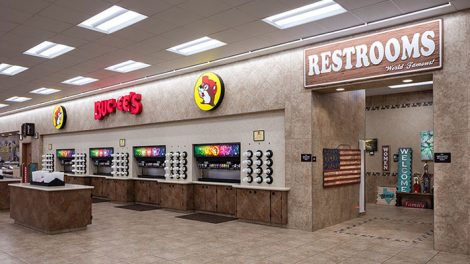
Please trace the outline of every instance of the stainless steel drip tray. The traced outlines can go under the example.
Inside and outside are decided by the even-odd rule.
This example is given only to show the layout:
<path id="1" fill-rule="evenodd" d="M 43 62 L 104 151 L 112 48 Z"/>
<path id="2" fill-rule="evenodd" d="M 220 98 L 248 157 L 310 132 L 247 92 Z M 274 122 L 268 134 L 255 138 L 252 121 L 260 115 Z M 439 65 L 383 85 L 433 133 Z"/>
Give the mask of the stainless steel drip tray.
<path id="1" fill-rule="evenodd" d="M 226 183 L 230 183 L 239 184 L 242 182 L 238 179 L 232 179 L 214 178 L 199 178 L 198 181 L 205 182 L 213 182 Z"/>

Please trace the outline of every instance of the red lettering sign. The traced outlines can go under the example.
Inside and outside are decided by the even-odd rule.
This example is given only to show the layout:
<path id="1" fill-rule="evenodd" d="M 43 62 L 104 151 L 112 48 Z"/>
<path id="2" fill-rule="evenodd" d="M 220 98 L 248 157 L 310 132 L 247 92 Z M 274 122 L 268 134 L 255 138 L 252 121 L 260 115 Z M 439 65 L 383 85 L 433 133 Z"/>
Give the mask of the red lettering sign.
<path id="1" fill-rule="evenodd" d="M 133 92 L 130 92 L 129 95 L 122 96 L 117 99 L 110 99 L 106 100 L 98 101 L 94 103 L 94 120 L 102 120 L 106 116 L 112 113 L 116 113 L 116 109 L 124 112 L 128 112 L 134 115 L 137 115 L 141 113 L 143 108 L 141 101 L 142 97 L 141 94 L 137 94 Z"/>

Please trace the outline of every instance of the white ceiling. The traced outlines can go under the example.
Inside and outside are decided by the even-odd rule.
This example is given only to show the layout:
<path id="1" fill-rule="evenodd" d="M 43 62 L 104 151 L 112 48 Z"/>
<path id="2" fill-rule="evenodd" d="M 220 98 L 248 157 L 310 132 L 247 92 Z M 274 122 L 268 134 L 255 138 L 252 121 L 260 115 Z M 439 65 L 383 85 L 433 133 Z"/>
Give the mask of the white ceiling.
<path id="1" fill-rule="evenodd" d="M 0 62 L 31 68 L 15 76 L 0 75 L 0 103 L 12 96 L 31 96 L 33 100 L 22 103 L 8 103 L 9 107 L 0 109 L 0 115 L 14 110 L 68 96 L 94 90 L 111 85 L 242 53 L 306 37 L 320 34 L 424 9 L 450 2 L 445 0 L 336 0 L 349 11 L 341 15 L 284 30 L 280 30 L 260 21 L 265 17 L 314 2 L 315 0 L 59 0 L 0 0 Z M 109 35 L 82 28 L 75 25 L 115 4 L 146 15 L 150 18 Z M 198 38 L 208 36 L 227 43 L 225 47 L 186 57 L 166 51 L 167 48 Z M 75 47 L 75 50 L 51 60 L 22 54 L 28 49 L 46 40 Z M 388 22 L 375 27 L 383 27 L 423 18 L 470 8 L 470 1 L 466 0 L 451 1 L 452 6 L 427 13 Z M 128 60 L 142 61 L 153 66 L 140 70 L 124 74 L 107 71 L 104 68 Z M 78 75 L 98 78 L 98 82 L 83 86 L 66 85 L 60 82 Z M 62 90 L 62 92 L 47 96 L 31 94 L 28 92 L 41 87 L 48 87 Z M 338 34 L 312 40 L 298 45 L 304 45 L 342 36 Z M 344 33 L 350 34 L 373 29 L 368 27 Z M 273 52 L 294 46 L 287 46 L 269 51 Z"/>

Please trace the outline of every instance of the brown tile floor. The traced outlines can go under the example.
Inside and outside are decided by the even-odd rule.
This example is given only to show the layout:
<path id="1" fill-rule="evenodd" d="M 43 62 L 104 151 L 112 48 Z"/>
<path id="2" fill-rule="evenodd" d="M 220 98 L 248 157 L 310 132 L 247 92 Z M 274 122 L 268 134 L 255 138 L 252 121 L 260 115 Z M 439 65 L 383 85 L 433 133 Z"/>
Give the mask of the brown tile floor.
<path id="1" fill-rule="evenodd" d="M 93 205 L 94 222 L 85 231 L 56 235 L 45 235 L 14 225 L 7 211 L 0 212 L 0 264 L 17 263 L 111 263 L 115 264 L 126 263 L 292 263 L 450 263 L 470 263 L 470 256 L 439 252 L 432 249 L 432 211 L 369 205 L 367 215 L 317 232 L 308 232 L 258 225 L 235 221 L 218 224 L 204 223 L 176 218 L 180 213 L 163 210 L 157 210 L 140 212 L 116 208 L 110 203 L 99 203 Z"/>

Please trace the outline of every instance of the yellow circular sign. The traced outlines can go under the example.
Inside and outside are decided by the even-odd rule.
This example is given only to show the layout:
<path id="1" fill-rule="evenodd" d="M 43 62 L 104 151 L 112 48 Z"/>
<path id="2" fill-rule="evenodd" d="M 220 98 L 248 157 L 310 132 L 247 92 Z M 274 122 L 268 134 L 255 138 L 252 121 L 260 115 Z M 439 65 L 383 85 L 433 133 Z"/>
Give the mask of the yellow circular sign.
<path id="1" fill-rule="evenodd" d="M 206 111 L 214 110 L 216 108 L 221 104 L 224 96 L 224 84 L 221 78 L 216 74 L 212 72 L 208 72 L 201 75 L 196 82 L 194 88 L 194 98 L 195 102 L 199 109 Z"/>
<path id="2" fill-rule="evenodd" d="M 53 124 L 56 129 L 62 129 L 65 125 L 67 116 L 66 115 L 66 111 L 64 107 L 59 105 L 60 106 L 56 106 L 53 111 Z"/>

